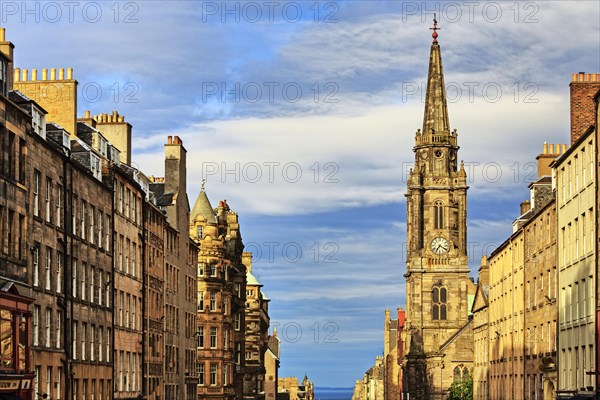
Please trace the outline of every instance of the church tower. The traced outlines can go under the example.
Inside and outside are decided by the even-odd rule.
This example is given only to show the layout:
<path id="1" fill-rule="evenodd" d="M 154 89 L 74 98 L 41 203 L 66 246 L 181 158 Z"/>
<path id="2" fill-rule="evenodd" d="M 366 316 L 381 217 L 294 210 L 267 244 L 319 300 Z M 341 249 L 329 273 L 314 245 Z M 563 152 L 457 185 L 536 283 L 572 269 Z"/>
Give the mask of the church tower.
<path id="1" fill-rule="evenodd" d="M 406 336 L 402 362 L 403 392 L 417 399 L 447 399 L 447 390 L 455 379 L 459 379 L 468 371 L 472 371 L 472 332 L 470 326 L 469 296 L 474 294 L 475 288 L 469 277 L 467 246 L 467 180 L 463 163 L 457 164 L 458 150 L 457 131 L 450 129 L 440 47 L 437 41 L 437 22 L 434 18 L 433 41 L 431 45 L 423 129 L 416 132 L 414 149 L 415 157 L 414 167 L 410 171 L 406 196 L 407 202 L 407 251 L 406 288 Z"/>

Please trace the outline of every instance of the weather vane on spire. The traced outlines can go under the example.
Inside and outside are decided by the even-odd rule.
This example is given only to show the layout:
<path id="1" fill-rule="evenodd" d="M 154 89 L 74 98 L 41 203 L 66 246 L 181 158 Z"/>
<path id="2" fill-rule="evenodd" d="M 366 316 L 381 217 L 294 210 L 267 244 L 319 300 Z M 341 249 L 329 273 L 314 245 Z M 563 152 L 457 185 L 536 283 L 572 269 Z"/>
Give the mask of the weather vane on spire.
<path id="1" fill-rule="evenodd" d="M 205 187 L 206 179 L 202 179 L 201 186 L 201 191 L 204 191 L 205 189 Z"/>
<path id="2" fill-rule="evenodd" d="M 432 35 L 433 39 L 433 43 L 437 43 L 437 36 L 438 38 L 437 30 L 438 30 L 442 29 L 437 27 L 437 22 L 436 15 L 434 12 L 434 18 L 433 20 L 434 24 L 433 28 L 428 28 L 431 30 L 433 30 L 433 34 Z"/>

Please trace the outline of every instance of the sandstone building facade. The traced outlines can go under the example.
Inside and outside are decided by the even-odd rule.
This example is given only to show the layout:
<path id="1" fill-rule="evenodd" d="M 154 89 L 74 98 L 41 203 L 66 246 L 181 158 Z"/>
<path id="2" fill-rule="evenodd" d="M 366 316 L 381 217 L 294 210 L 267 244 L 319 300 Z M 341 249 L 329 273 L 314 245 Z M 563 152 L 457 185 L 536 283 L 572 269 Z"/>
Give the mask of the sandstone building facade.
<path id="1" fill-rule="evenodd" d="M 488 267 L 484 258 L 480 271 L 477 296 L 473 309 L 476 326 L 474 391 L 478 398 L 499 398 L 548 399 L 555 398 L 556 376 L 556 293 L 557 275 L 555 251 L 556 245 L 556 208 L 549 165 L 560 153 L 565 146 L 556 145 L 558 153 L 554 153 L 554 146 L 544 145 L 544 152 L 538 156 L 538 179 L 530 184 L 530 199 L 521 203 L 520 215 L 513 224 L 513 234 L 490 254 Z"/>
<path id="2" fill-rule="evenodd" d="M 597 215 L 598 197 L 596 180 L 597 168 L 597 129 L 587 129 L 567 151 L 553 165 L 556 176 L 556 200 L 558 233 L 557 242 L 558 292 L 559 331 L 558 348 L 558 393 L 563 394 L 589 394 L 594 392 L 597 385 L 590 371 L 596 371 L 597 359 L 597 323 Z"/>
<path id="3" fill-rule="evenodd" d="M 400 383 L 400 375 L 398 347 L 399 341 L 398 335 L 399 333 L 398 327 L 401 310 L 400 307 L 396 312 L 396 319 L 391 319 L 390 309 L 385 310 L 384 331 L 384 353 L 383 357 L 384 367 L 384 399 L 397 399 L 400 395 L 401 390 Z"/>
<path id="4" fill-rule="evenodd" d="M 252 272 L 252 253 L 248 252 L 244 252 L 242 256 L 243 263 L 246 268 L 246 296 L 245 319 L 245 358 L 244 397 L 248 399 L 264 398 L 264 382 L 266 373 L 265 364 L 265 353 L 267 349 L 270 318 L 268 312 L 268 307 L 270 300 L 264 294 L 261 289 L 263 286 L 254 275 Z"/>
<path id="5" fill-rule="evenodd" d="M 266 351 L 264 357 L 265 372 L 264 395 L 265 400 L 273 400 L 277 398 L 278 388 L 279 373 L 281 345 L 280 339 L 278 338 L 276 329 L 275 328 L 273 334 L 269 336 Z"/>
<path id="6" fill-rule="evenodd" d="M 246 371 L 246 309 L 247 291 L 246 282 L 247 272 L 243 254 L 243 244 L 237 214 L 230 209 L 226 201 L 220 201 L 218 207 L 213 210 L 203 186 L 190 215 L 189 233 L 199 246 L 197 276 L 198 306 L 197 304 L 198 332 L 198 365 L 199 371 L 198 392 L 200 398 L 230 399 L 243 397 Z"/>
<path id="7" fill-rule="evenodd" d="M 10 365 L 14 374 L 8 386 L 19 380 L 14 393 L 21 399 L 48 397 L 58 399 L 109 398 L 195 399 L 197 383 L 196 366 L 196 276 L 197 246 L 188 236 L 189 213 L 186 190 L 185 150 L 177 137 L 166 146 L 166 179 L 152 184 L 140 171 L 128 165 L 131 159 L 131 126 L 117 112 L 76 118 L 77 84 L 71 69 L 33 71 L 12 69 L 13 45 L 5 40 L 5 30 L 0 28 L 0 102 L 3 108 L 0 140 L 2 144 L 2 178 L 9 178 L 14 187 L 0 197 L 3 246 L 0 302 L 4 344 L 6 333 L 19 333 L 8 338 L 14 346 L 3 365 Z M 114 146 L 117 141 L 124 151 Z"/>

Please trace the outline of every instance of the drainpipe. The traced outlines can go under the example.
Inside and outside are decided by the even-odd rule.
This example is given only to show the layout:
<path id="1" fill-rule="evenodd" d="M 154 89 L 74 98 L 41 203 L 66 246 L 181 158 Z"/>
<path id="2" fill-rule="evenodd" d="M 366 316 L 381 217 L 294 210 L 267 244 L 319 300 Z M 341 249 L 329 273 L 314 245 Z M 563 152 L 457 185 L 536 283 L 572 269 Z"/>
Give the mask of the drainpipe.
<path id="1" fill-rule="evenodd" d="M 63 171 L 62 175 L 63 181 L 63 202 L 62 206 L 63 226 L 63 236 L 62 240 L 64 259 L 63 272 L 64 301 L 60 306 L 63 310 L 63 332 L 65 332 L 65 336 L 63 340 L 63 347 L 65 354 L 65 359 L 63 362 L 63 368 L 65 376 L 65 399 L 73 399 L 72 386 L 72 353 L 71 342 L 73 334 L 72 330 L 73 312 L 73 288 L 71 287 L 73 270 L 73 227 L 71 221 L 71 216 L 67 214 L 67 210 L 73 208 L 73 170 L 71 164 L 71 149 L 62 146 L 66 153 L 63 157 Z M 67 202 L 71 206 L 67 207 Z M 68 243 L 70 237 L 70 243 Z"/>
<path id="2" fill-rule="evenodd" d="M 598 282 L 598 254 L 599 248 L 598 241 L 598 237 L 594 238 L 595 243 L 594 248 L 595 260 L 594 267 L 595 298 L 596 302 L 596 306 L 594 318 L 594 324 L 595 340 L 594 344 L 595 354 L 595 377 L 594 388 L 595 398 L 598 399 L 598 382 L 599 378 L 598 369 L 599 365 L 598 348 L 599 331 L 598 333 L 598 297 L 597 295 L 599 287 Z M 599 188 L 598 186 L 599 182 L 598 173 L 599 172 L 598 165 L 599 167 L 598 152 L 599 147 L 598 138 L 598 132 L 600 127 L 596 126 L 594 132 L 594 143 L 595 147 L 594 156 L 594 197 L 595 201 L 594 214 L 594 220 L 597 225 L 598 221 L 598 206 L 599 202 L 598 193 Z M 599 99 L 597 96 L 595 100 L 596 110 L 596 120 L 598 120 L 598 111 Z M 597 236 L 598 229 L 593 230 L 595 231 Z"/>
<path id="3" fill-rule="evenodd" d="M 115 166 L 113 164 L 109 171 L 109 179 L 112 184 L 111 209 L 111 265 L 111 282 L 110 286 L 111 298 L 111 304 L 112 318 L 111 322 L 112 326 L 111 335 L 112 346 L 111 350 L 112 358 L 111 362 L 112 374 L 112 382 L 113 390 L 111 390 L 111 400 L 114 400 L 114 395 L 116 387 L 115 372 L 115 362 L 116 352 L 114 351 L 115 347 L 115 301 L 116 293 L 114 289 L 115 287 L 115 204 L 116 182 L 114 170 Z"/>

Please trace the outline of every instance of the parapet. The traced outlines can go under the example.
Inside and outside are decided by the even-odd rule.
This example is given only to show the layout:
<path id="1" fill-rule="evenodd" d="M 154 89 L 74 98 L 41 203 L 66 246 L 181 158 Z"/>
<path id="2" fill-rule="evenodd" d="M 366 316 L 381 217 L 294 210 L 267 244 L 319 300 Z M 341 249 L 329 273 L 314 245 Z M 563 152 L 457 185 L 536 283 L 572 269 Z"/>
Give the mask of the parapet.
<path id="1" fill-rule="evenodd" d="M 29 79 L 29 70 L 25 69 L 15 68 L 14 73 L 14 82 L 28 82 L 51 81 L 56 81 L 73 80 L 73 68 L 66 68 L 66 79 L 65 76 L 65 68 L 50 68 L 50 74 L 48 77 L 48 69 L 45 68 L 41 70 L 41 79 L 39 79 L 38 73 L 38 69 L 31 69 L 31 79 Z"/>

